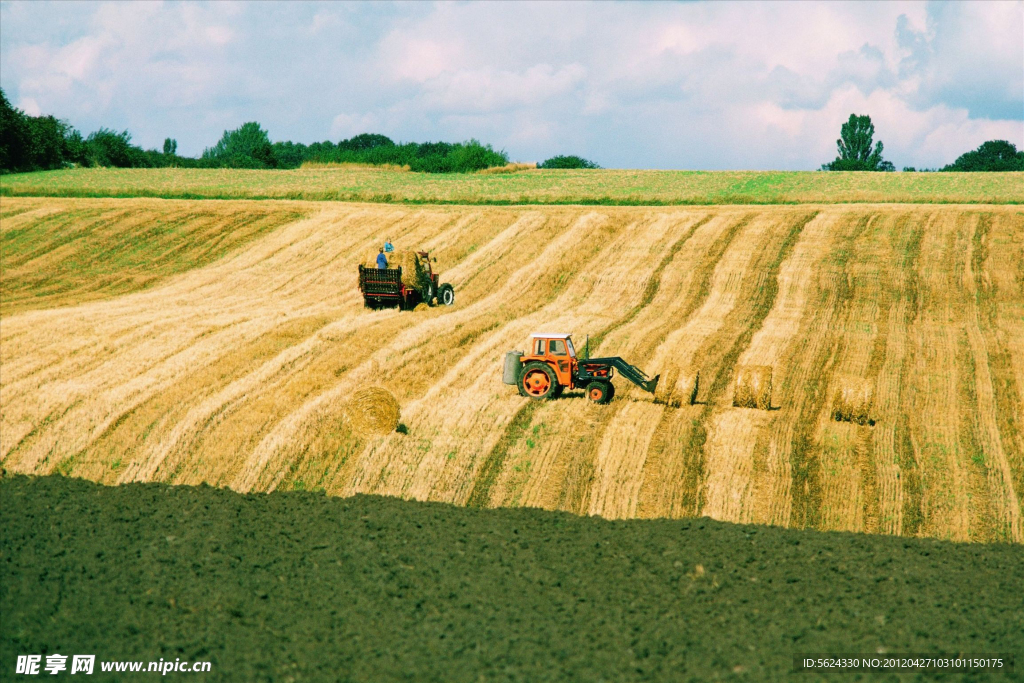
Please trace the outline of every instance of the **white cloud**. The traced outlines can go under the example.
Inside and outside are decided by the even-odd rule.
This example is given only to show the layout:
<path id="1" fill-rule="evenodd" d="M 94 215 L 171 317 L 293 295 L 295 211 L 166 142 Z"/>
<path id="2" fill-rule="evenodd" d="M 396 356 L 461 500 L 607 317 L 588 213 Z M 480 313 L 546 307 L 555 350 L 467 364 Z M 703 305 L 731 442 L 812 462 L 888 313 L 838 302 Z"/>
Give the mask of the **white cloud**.
<path id="1" fill-rule="evenodd" d="M 551 98 L 566 95 L 581 83 L 585 77 L 586 70 L 578 64 L 571 64 L 556 70 L 549 64 L 537 64 L 519 73 L 489 68 L 466 70 L 443 74 L 425 83 L 420 101 L 427 110 L 454 113 L 477 112 L 489 112 L 518 107 L 539 105 Z"/>
<path id="2" fill-rule="evenodd" d="M 346 139 L 364 133 L 368 133 L 376 131 L 381 122 L 377 115 L 370 113 L 344 113 L 336 115 L 331 123 L 330 132 L 332 139 Z"/>
<path id="3" fill-rule="evenodd" d="M 834 157 L 839 126 L 852 112 L 871 115 L 888 156 L 896 165 L 939 166 L 994 136 L 1024 145 L 1024 1 L 1008 2 L 839 2 L 577 3 L 569 2 L 393 4 L 373 3 L 0 3 L 0 81 L 11 100 L 66 118 L 87 133 L 101 126 L 130 130 L 138 143 L 157 147 L 166 136 L 178 138 L 180 151 L 195 154 L 244 121 L 259 120 L 274 138 L 306 142 L 376 131 L 398 140 L 463 140 L 473 136 L 507 150 L 514 158 L 540 160 L 558 153 L 579 153 L 607 166 L 707 168 L 814 168 Z"/>
<path id="4" fill-rule="evenodd" d="M 407 80 L 421 83 L 457 69 L 462 65 L 466 57 L 460 41 L 454 36 L 436 36 L 413 27 L 395 29 L 386 34 L 380 42 L 377 59 L 384 68 L 381 73 L 397 80 Z"/>
<path id="5" fill-rule="evenodd" d="M 29 98 L 24 98 L 19 101 L 17 106 L 26 114 L 34 117 L 41 116 L 43 113 L 38 103 L 35 99 L 28 97 Z"/>

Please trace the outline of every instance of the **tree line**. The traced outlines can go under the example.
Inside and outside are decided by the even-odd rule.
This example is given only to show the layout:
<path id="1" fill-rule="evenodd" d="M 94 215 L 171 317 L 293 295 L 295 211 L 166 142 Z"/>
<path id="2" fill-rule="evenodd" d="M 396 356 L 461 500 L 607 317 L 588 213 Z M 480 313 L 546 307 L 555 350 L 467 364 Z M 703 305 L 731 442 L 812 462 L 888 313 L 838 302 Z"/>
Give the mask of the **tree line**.
<path id="1" fill-rule="evenodd" d="M 226 131 L 215 145 L 205 149 L 199 158 L 178 156 L 176 139 L 165 139 L 162 150 L 145 150 L 133 143 L 129 132 L 102 128 L 85 138 L 71 125 L 52 116 L 29 116 L 12 106 L 0 89 L 0 171 L 19 172 L 64 168 L 69 166 L 222 168 L 285 169 L 296 168 L 307 162 L 322 163 L 349 163 L 398 166 L 414 171 L 436 173 L 467 172 L 509 164 L 508 155 L 476 140 L 461 142 L 396 143 L 384 135 L 364 134 L 336 143 L 328 141 L 308 145 L 288 141 L 271 143 L 267 131 L 256 122 L 248 122 L 234 130 Z"/>
<path id="2" fill-rule="evenodd" d="M 177 140 L 166 138 L 162 150 L 146 150 L 132 143 L 130 132 L 101 128 L 84 138 L 72 125 L 51 115 L 34 117 L 14 108 L 0 88 L 0 172 L 20 172 L 57 169 L 75 166 L 292 169 L 307 163 L 348 163 L 400 167 L 413 171 L 433 173 L 470 172 L 509 164 L 508 155 L 476 140 L 461 142 L 397 143 L 381 134 L 362 134 L 337 142 L 328 141 L 311 143 L 271 142 L 267 131 L 257 122 L 247 122 L 235 130 L 225 131 L 220 140 L 197 158 L 177 155 Z M 875 131 L 869 116 L 852 115 L 841 127 L 837 158 L 821 167 L 826 171 L 895 171 L 894 165 L 882 158 L 884 144 L 873 141 Z M 940 170 L 945 171 L 1024 171 L 1024 153 L 1005 140 L 988 141 Z M 542 169 L 594 169 L 600 166 L 582 157 L 557 155 L 539 164 Z M 905 166 L 904 171 L 916 170 Z"/>
<path id="3" fill-rule="evenodd" d="M 821 170 L 830 171 L 873 171 L 890 172 L 895 170 L 894 164 L 881 158 L 885 145 L 880 141 L 873 143 L 875 129 L 869 116 L 851 114 L 847 122 L 841 125 L 840 137 L 837 141 L 838 155 L 834 161 L 822 165 Z M 1024 171 L 1024 151 L 1018 151 L 1013 143 L 1003 140 L 994 140 L 983 143 L 978 149 L 965 153 L 949 164 L 938 170 L 945 172 L 979 172 Z M 903 167 L 905 172 L 917 171 L 912 167 Z"/>

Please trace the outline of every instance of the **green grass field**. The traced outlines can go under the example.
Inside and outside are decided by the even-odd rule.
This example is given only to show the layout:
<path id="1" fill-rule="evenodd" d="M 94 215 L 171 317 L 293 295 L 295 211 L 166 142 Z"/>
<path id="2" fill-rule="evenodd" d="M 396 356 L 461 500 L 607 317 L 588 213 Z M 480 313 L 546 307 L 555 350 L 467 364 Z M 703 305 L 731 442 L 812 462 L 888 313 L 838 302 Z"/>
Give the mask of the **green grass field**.
<path id="1" fill-rule="evenodd" d="M 587 171 L 528 171 L 506 174 L 426 174 L 374 169 L 304 169 L 281 171 L 222 169 L 79 169 L 8 175 L 0 178 L 0 196 L 110 197 L 149 197 L 195 199 L 287 199 L 386 202 L 419 204 L 553 204 L 654 205 L 844 203 L 1013 204 L 1024 202 L 1024 173 L 733 172 L 605 170 Z"/>

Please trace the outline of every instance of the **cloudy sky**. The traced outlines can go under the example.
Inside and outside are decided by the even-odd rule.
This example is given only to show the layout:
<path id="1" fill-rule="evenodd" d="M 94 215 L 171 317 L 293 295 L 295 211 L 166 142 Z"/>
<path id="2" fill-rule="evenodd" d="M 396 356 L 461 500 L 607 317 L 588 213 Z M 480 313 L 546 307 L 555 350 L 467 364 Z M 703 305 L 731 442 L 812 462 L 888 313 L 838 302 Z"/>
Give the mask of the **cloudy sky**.
<path id="1" fill-rule="evenodd" d="M 14 105 L 32 114 L 55 114 L 87 134 L 101 126 L 128 131 L 143 147 L 160 147 L 165 136 L 178 139 L 180 154 L 197 155 L 229 129 L 258 120 L 275 140 L 337 140 L 364 132 L 380 132 L 398 141 L 479 139 L 507 151 L 515 161 L 539 161 L 556 154 L 580 154 L 610 168 L 748 169 L 813 169 L 833 158 L 840 125 L 852 112 L 871 115 L 888 158 L 897 166 L 937 167 L 989 139 L 1007 139 L 1024 149 L 1024 1 L 918 2 L 545 2 L 367 3 L 34 2 L 0 1 L 0 85 Z"/>

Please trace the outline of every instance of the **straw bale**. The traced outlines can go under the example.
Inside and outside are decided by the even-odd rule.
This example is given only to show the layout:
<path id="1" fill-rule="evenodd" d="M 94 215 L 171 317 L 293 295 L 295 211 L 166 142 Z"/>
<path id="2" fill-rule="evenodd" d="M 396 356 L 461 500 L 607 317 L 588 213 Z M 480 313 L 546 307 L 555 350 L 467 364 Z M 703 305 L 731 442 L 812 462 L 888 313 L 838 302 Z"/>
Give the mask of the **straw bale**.
<path id="1" fill-rule="evenodd" d="M 415 251 L 407 250 L 397 250 L 390 255 L 389 263 L 390 268 L 402 267 L 402 281 L 405 286 L 423 292 L 427 291 L 430 284 L 425 265 L 420 257 Z"/>
<path id="2" fill-rule="evenodd" d="M 688 372 L 673 364 L 669 364 L 662 373 L 655 395 L 655 401 L 673 407 L 678 407 L 682 405 L 691 405 L 695 403 L 699 385 L 699 372 Z"/>
<path id="3" fill-rule="evenodd" d="M 735 382 L 733 403 L 735 407 L 755 408 L 765 410 L 770 409 L 772 393 L 772 366 L 739 366 Z"/>
<path id="4" fill-rule="evenodd" d="M 837 388 L 834 395 L 833 406 L 833 416 L 835 420 L 853 422 L 862 425 L 868 424 L 870 420 L 869 415 L 873 397 L 873 383 L 869 380 L 863 378 L 847 376 L 837 377 Z"/>
<path id="5" fill-rule="evenodd" d="M 377 386 L 363 388 L 356 392 L 345 404 L 344 412 L 354 433 L 366 436 L 385 435 L 394 431 L 398 426 L 400 418 L 400 410 L 398 402 L 394 395 L 386 389 Z"/>
<path id="6" fill-rule="evenodd" d="M 380 252 L 376 250 L 371 253 L 368 252 L 361 261 L 361 265 L 366 268 L 377 268 L 377 257 Z M 391 261 L 389 257 L 389 265 L 390 267 Z M 386 256 L 390 257 L 390 254 L 386 254 Z"/>
<path id="7" fill-rule="evenodd" d="M 406 287 L 415 289 L 423 293 L 429 288 L 430 280 L 424 260 L 413 250 L 397 250 L 390 253 L 385 253 L 389 269 L 402 268 L 402 282 Z M 366 255 L 361 263 L 365 268 L 376 268 L 376 262 L 379 250 Z"/>

